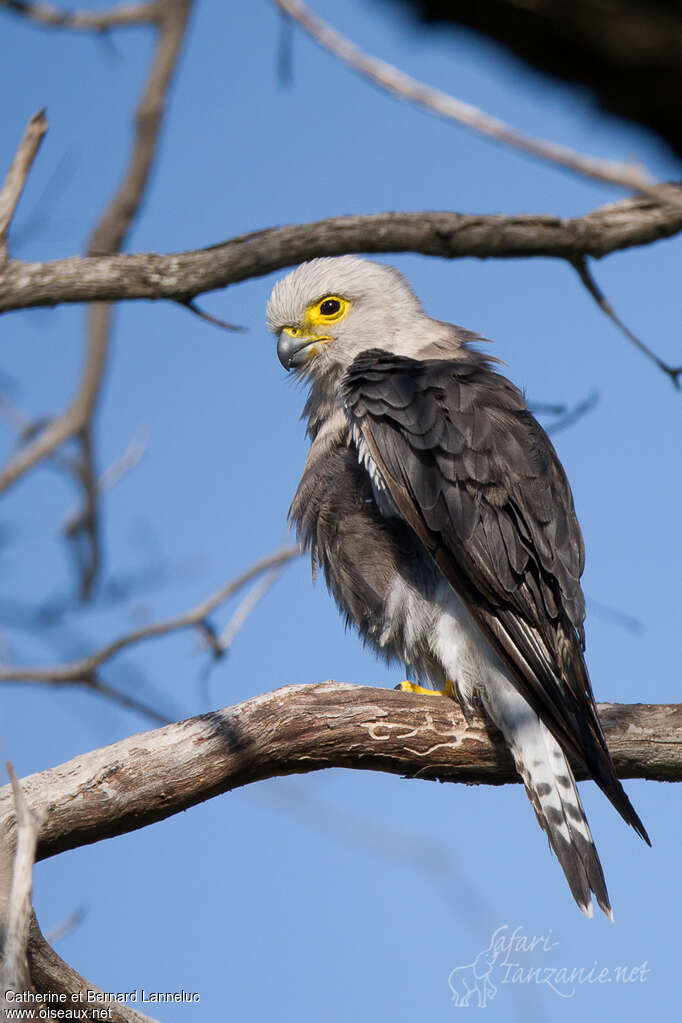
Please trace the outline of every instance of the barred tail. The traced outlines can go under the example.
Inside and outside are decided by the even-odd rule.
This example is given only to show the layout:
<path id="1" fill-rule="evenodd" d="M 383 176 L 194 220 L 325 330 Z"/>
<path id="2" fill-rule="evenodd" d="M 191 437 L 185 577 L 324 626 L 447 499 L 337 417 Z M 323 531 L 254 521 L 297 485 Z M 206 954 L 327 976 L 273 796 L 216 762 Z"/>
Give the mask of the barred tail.
<path id="1" fill-rule="evenodd" d="M 554 737 L 510 682 L 502 674 L 496 674 L 492 683 L 483 688 L 481 694 L 485 709 L 506 740 L 540 825 L 547 835 L 551 847 L 558 858 L 576 902 L 583 913 L 589 917 L 593 915 L 592 892 L 603 912 L 613 921 L 613 916 L 601 865 L 584 812 L 574 777 L 565 755 Z"/>

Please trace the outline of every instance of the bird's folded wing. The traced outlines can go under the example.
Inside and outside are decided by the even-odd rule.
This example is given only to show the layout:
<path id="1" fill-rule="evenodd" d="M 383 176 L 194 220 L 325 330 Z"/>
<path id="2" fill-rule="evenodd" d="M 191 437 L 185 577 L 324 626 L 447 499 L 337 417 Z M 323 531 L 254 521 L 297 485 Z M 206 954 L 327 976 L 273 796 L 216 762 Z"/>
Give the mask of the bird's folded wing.
<path id="1" fill-rule="evenodd" d="M 647 835 L 616 777 L 601 729 L 582 652 L 584 644 L 584 600 L 579 580 L 584 564 L 584 546 L 568 482 L 549 439 L 527 409 L 520 391 L 492 369 L 487 358 L 464 347 L 458 360 L 416 360 L 373 349 L 358 356 L 344 376 L 343 396 L 351 426 L 364 444 L 397 509 L 423 543 L 509 670 L 518 688 L 565 749 L 577 755 L 620 812 L 642 835 Z"/>

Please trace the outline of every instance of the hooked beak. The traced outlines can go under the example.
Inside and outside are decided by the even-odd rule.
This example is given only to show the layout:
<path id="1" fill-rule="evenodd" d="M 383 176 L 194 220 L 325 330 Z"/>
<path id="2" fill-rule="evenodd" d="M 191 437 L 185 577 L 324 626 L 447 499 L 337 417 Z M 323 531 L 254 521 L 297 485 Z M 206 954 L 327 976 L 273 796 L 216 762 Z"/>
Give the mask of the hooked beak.
<path id="1" fill-rule="evenodd" d="M 283 330 L 280 334 L 277 345 L 277 354 L 280 362 L 287 371 L 302 365 L 310 359 L 318 351 L 317 343 L 324 344 L 332 339 L 328 336 L 311 335 L 293 337 Z"/>

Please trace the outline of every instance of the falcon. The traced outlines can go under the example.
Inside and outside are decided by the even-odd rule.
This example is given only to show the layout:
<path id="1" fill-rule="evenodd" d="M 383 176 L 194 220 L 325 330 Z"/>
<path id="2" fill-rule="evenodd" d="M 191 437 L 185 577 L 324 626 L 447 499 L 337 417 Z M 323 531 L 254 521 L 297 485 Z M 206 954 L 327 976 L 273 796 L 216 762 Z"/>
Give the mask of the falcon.
<path id="1" fill-rule="evenodd" d="M 480 338 L 465 329 L 427 317 L 407 280 L 394 268 L 350 256 L 307 261 L 274 285 L 267 309 L 268 326 L 276 336 L 279 361 L 310 386 L 304 412 L 311 445 L 289 516 L 344 615 L 371 647 L 389 661 L 402 661 L 415 681 L 400 686 L 418 692 L 440 691 L 458 700 L 465 711 L 480 706 L 504 737 L 541 827 L 560 863 L 577 904 L 588 917 L 593 915 L 592 892 L 606 916 L 613 918 L 604 877 L 568 759 L 569 755 L 584 767 L 626 821 L 650 844 L 644 827 L 617 777 L 599 720 L 583 652 L 585 607 L 580 581 L 584 565 L 584 546 L 568 481 L 549 438 L 527 408 L 521 392 L 495 369 L 496 360 L 471 347 Z"/>

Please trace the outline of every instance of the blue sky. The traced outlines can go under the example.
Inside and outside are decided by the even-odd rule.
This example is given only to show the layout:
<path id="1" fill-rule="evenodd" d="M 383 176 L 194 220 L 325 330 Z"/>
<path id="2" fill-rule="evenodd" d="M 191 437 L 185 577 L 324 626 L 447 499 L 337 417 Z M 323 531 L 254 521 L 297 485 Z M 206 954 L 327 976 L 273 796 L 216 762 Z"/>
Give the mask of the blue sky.
<path id="1" fill-rule="evenodd" d="M 452 1018 L 450 972 L 472 961 L 499 926 L 559 943 L 522 961 L 549 968 L 649 967 L 644 981 L 577 984 L 572 997 L 535 983 L 501 984 L 485 1019 L 598 1019 L 608 1012 L 628 1022 L 678 1005 L 680 812 L 677 787 L 633 780 L 626 785 L 654 843 L 647 850 L 591 784 L 581 788 L 612 896 L 616 922 L 581 917 L 520 787 L 444 786 L 361 772 L 333 771 L 251 785 L 140 832 L 63 855 L 36 868 L 35 903 L 45 932 L 83 906 L 86 919 L 57 949 L 75 968 L 105 989 L 190 990 L 201 993 L 201 1009 L 165 1007 L 160 1017 L 308 1020 Z M 138 432 L 148 440 L 145 460 L 105 499 L 105 579 L 164 567 L 165 578 L 116 604 L 99 601 L 54 628 L 22 629 L 19 611 L 70 593 L 74 579 L 57 527 L 77 496 L 60 476 L 45 468 L 13 488 L 1 505 L 3 644 L 14 661 L 51 663 L 87 652 L 134 624 L 184 610 L 287 539 L 286 514 L 305 456 L 300 393 L 286 377 L 263 322 L 272 276 L 204 297 L 205 308 L 250 330 L 231 336 L 170 305 L 131 302 L 116 309 L 114 349 L 97 426 L 100 466 L 111 464 Z M 422 209 L 575 215 L 621 197 L 616 190 L 572 177 L 428 116 L 374 89 L 294 32 L 292 85 L 284 89 L 276 77 L 279 20 L 271 4 L 205 3 L 196 6 L 171 98 L 152 185 L 127 247 L 132 251 L 170 251 L 208 245 L 245 231 L 347 213 Z M 680 441 L 681 395 L 605 320 L 568 266 L 551 260 L 482 261 L 395 256 L 431 314 L 495 338 L 495 352 L 531 401 L 574 404 L 596 391 L 599 404 L 555 442 L 571 481 L 587 547 L 588 659 L 597 699 L 625 702 L 678 702 Z M 29 116 L 46 104 L 51 125 L 16 218 L 14 253 L 28 260 L 78 253 L 120 178 L 130 145 L 131 113 L 147 69 L 153 41 L 145 30 L 123 31 L 106 41 L 84 34 L 42 30 L 4 13 L 2 19 L 0 166 L 7 166 Z M 377 662 L 344 627 L 321 582 L 313 588 L 306 561 L 291 566 L 244 627 L 229 657 L 212 672 L 207 695 L 199 680 L 206 657 L 193 636 L 180 635 L 146 644 L 111 663 L 104 678 L 179 717 L 234 703 L 286 683 L 337 680 L 393 687 L 402 675 Z M 315 1 L 315 9 L 370 51 L 527 131 L 609 159 L 641 158 L 658 178 L 679 177 L 679 167 L 653 138 L 598 112 L 583 93 L 541 79 L 470 33 L 420 31 L 384 3 Z M 149 727 L 144 719 L 82 693 L 16 685 L 2 690 L 2 748 L 20 774 L 37 771 Z M 5 316 L 1 324 L 3 385 L 28 415 L 62 409 L 73 390 L 83 351 L 85 309 L 62 307 Z M 622 318 L 669 362 L 680 363 L 680 239 L 608 257 L 593 270 Z M 634 617 L 642 628 L 628 632 L 601 610 L 602 604 Z M 14 437 L 3 427 L 0 454 L 8 455 Z"/>

